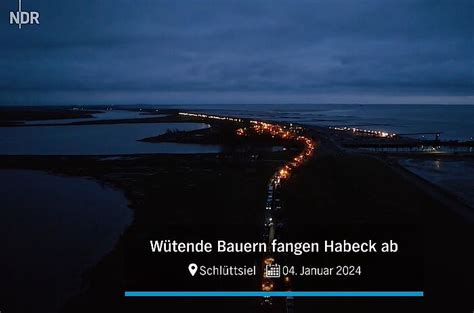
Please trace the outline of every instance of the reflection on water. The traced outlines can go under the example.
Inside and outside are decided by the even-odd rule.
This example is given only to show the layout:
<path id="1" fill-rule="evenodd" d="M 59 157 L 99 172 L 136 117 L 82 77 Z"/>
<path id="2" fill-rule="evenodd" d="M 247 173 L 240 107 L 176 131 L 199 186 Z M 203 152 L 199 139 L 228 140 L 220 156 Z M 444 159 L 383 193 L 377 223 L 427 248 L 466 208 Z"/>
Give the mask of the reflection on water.
<path id="1" fill-rule="evenodd" d="M 0 195 L 2 202 L 0 213 L 0 228 L 5 235 L 0 236 L 0 246 L 2 250 L 0 261 L 0 280 L 1 308 L 2 312 L 56 312 L 68 297 L 77 292 L 81 283 L 81 273 L 98 262 L 102 256 L 112 249 L 127 225 L 131 223 L 132 214 L 122 193 L 101 185 L 94 181 L 83 178 L 54 176 L 41 172 L 22 170 L 0 170 Z"/>
<path id="2" fill-rule="evenodd" d="M 131 124 L 92 125 L 64 126 L 50 126 L 0 127 L 0 154 L 19 155 L 97 155 L 120 154 L 161 153 L 218 153 L 221 147 L 214 145 L 180 144 L 172 143 L 155 143 L 141 142 L 137 140 L 165 133 L 168 130 L 195 130 L 209 127 L 209 125 L 201 123 L 158 123 L 154 124 L 144 123 Z"/>
<path id="3" fill-rule="evenodd" d="M 442 159 L 430 160 L 409 159 L 399 162 L 405 167 L 416 174 L 437 185 L 449 191 L 463 200 L 469 205 L 474 208 L 474 161 L 470 160 L 446 160 Z"/>

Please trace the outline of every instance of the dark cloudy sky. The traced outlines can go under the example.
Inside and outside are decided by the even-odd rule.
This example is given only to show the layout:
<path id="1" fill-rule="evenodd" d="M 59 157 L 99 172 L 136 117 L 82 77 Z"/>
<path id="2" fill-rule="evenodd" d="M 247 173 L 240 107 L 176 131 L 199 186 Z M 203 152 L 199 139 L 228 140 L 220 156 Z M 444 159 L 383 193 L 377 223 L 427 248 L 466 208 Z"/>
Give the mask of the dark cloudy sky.
<path id="1" fill-rule="evenodd" d="M 136 103 L 448 103 L 474 103 L 474 0 L 329 0 L 325 1 L 281 0 L 191 0 L 147 1 L 95 0 L 67 1 L 23 0 L 23 10 L 39 10 L 41 25 L 37 26 L 26 25 L 20 30 L 9 23 L 9 11 L 17 9 L 17 0 L 1 0 L 0 8 L 0 104 L 39 104 Z"/>

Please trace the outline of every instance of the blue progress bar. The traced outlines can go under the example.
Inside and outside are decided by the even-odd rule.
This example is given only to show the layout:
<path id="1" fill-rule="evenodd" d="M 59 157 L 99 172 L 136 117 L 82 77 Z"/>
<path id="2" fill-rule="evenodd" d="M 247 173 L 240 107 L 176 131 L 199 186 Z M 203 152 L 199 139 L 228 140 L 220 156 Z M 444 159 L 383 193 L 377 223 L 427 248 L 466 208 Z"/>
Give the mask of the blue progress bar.
<path id="1" fill-rule="evenodd" d="M 125 297 L 267 297 L 337 297 L 424 297 L 424 291 L 271 291 L 267 292 L 263 291 L 125 291 Z"/>

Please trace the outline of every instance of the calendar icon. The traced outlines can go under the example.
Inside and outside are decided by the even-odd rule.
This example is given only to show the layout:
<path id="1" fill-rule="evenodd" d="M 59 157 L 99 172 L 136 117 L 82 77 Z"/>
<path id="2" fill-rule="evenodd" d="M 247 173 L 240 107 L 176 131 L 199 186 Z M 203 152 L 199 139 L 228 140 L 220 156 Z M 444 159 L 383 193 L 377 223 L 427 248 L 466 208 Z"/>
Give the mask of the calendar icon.
<path id="1" fill-rule="evenodd" d="M 265 268 L 265 277 L 268 278 L 279 278 L 281 275 L 281 269 L 280 265 L 276 264 L 267 264 Z"/>

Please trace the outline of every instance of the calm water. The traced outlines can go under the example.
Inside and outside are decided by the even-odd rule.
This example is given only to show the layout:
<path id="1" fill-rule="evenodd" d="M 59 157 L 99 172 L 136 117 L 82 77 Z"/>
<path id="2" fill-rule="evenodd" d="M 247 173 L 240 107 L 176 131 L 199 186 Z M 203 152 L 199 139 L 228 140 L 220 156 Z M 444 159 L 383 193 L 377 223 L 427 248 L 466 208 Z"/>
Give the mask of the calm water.
<path id="1" fill-rule="evenodd" d="M 91 125 L 65 126 L 36 126 L 14 127 L 0 127 L 0 154 L 19 155 L 98 155 L 121 154 L 160 153 L 215 153 L 220 151 L 220 147 L 215 145 L 180 144 L 172 143 L 155 143 L 141 142 L 137 140 L 165 133 L 168 129 L 193 130 L 206 128 L 210 125 L 199 123 L 139 123 L 133 124 Z"/>
<path id="2" fill-rule="evenodd" d="M 401 161 L 401 164 L 414 173 L 449 191 L 460 198 L 474 209 L 474 161 L 472 160 L 459 161 L 439 159 L 433 159 L 429 160 L 421 159 L 409 159 Z"/>
<path id="3" fill-rule="evenodd" d="M 362 128 L 383 130 L 402 134 L 426 132 L 443 132 L 441 139 L 449 139 L 468 140 L 474 137 L 474 106 L 464 105 L 304 105 L 300 104 L 274 105 L 250 105 L 198 105 L 188 106 L 188 108 L 210 112 L 247 117 L 267 119 L 290 122 L 295 122 L 323 126 L 335 126 L 339 125 L 350 126 L 358 126 Z M 434 136 L 426 135 L 426 139 Z"/>
<path id="4" fill-rule="evenodd" d="M 127 206 L 127 202 L 122 193 L 84 178 L 54 176 L 42 172 L 22 170 L 0 170 L 0 195 L 2 202 L 0 213 L 0 228 L 4 235 L 0 237 L 0 246 L 2 250 L 0 261 L 0 308 L 2 312 L 57 312 L 59 307 L 72 295 L 78 291 L 81 283 L 81 273 L 98 262 L 106 253 L 112 249 L 126 226 L 131 223 L 132 212 Z"/>
<path id="5" fill-rule="evenodd" d="M 110 110 L 108 111 L 104 111 L 101 113 L 92 114 L 93 118 L 86 118 L 64 119 L 43 120 L 33 121 L 26 121 L 23 123 L 29 125 L 56 124 L 60 124 L 76 122 L 93 121 L 103 120 L 126 119 L 147 118 L 154 117 L 158 117 L 167 116 L 164 114 L 156 114 L 152 115 L 148 114 L 144 114 L 138 111 L 118 110 Z"/>

